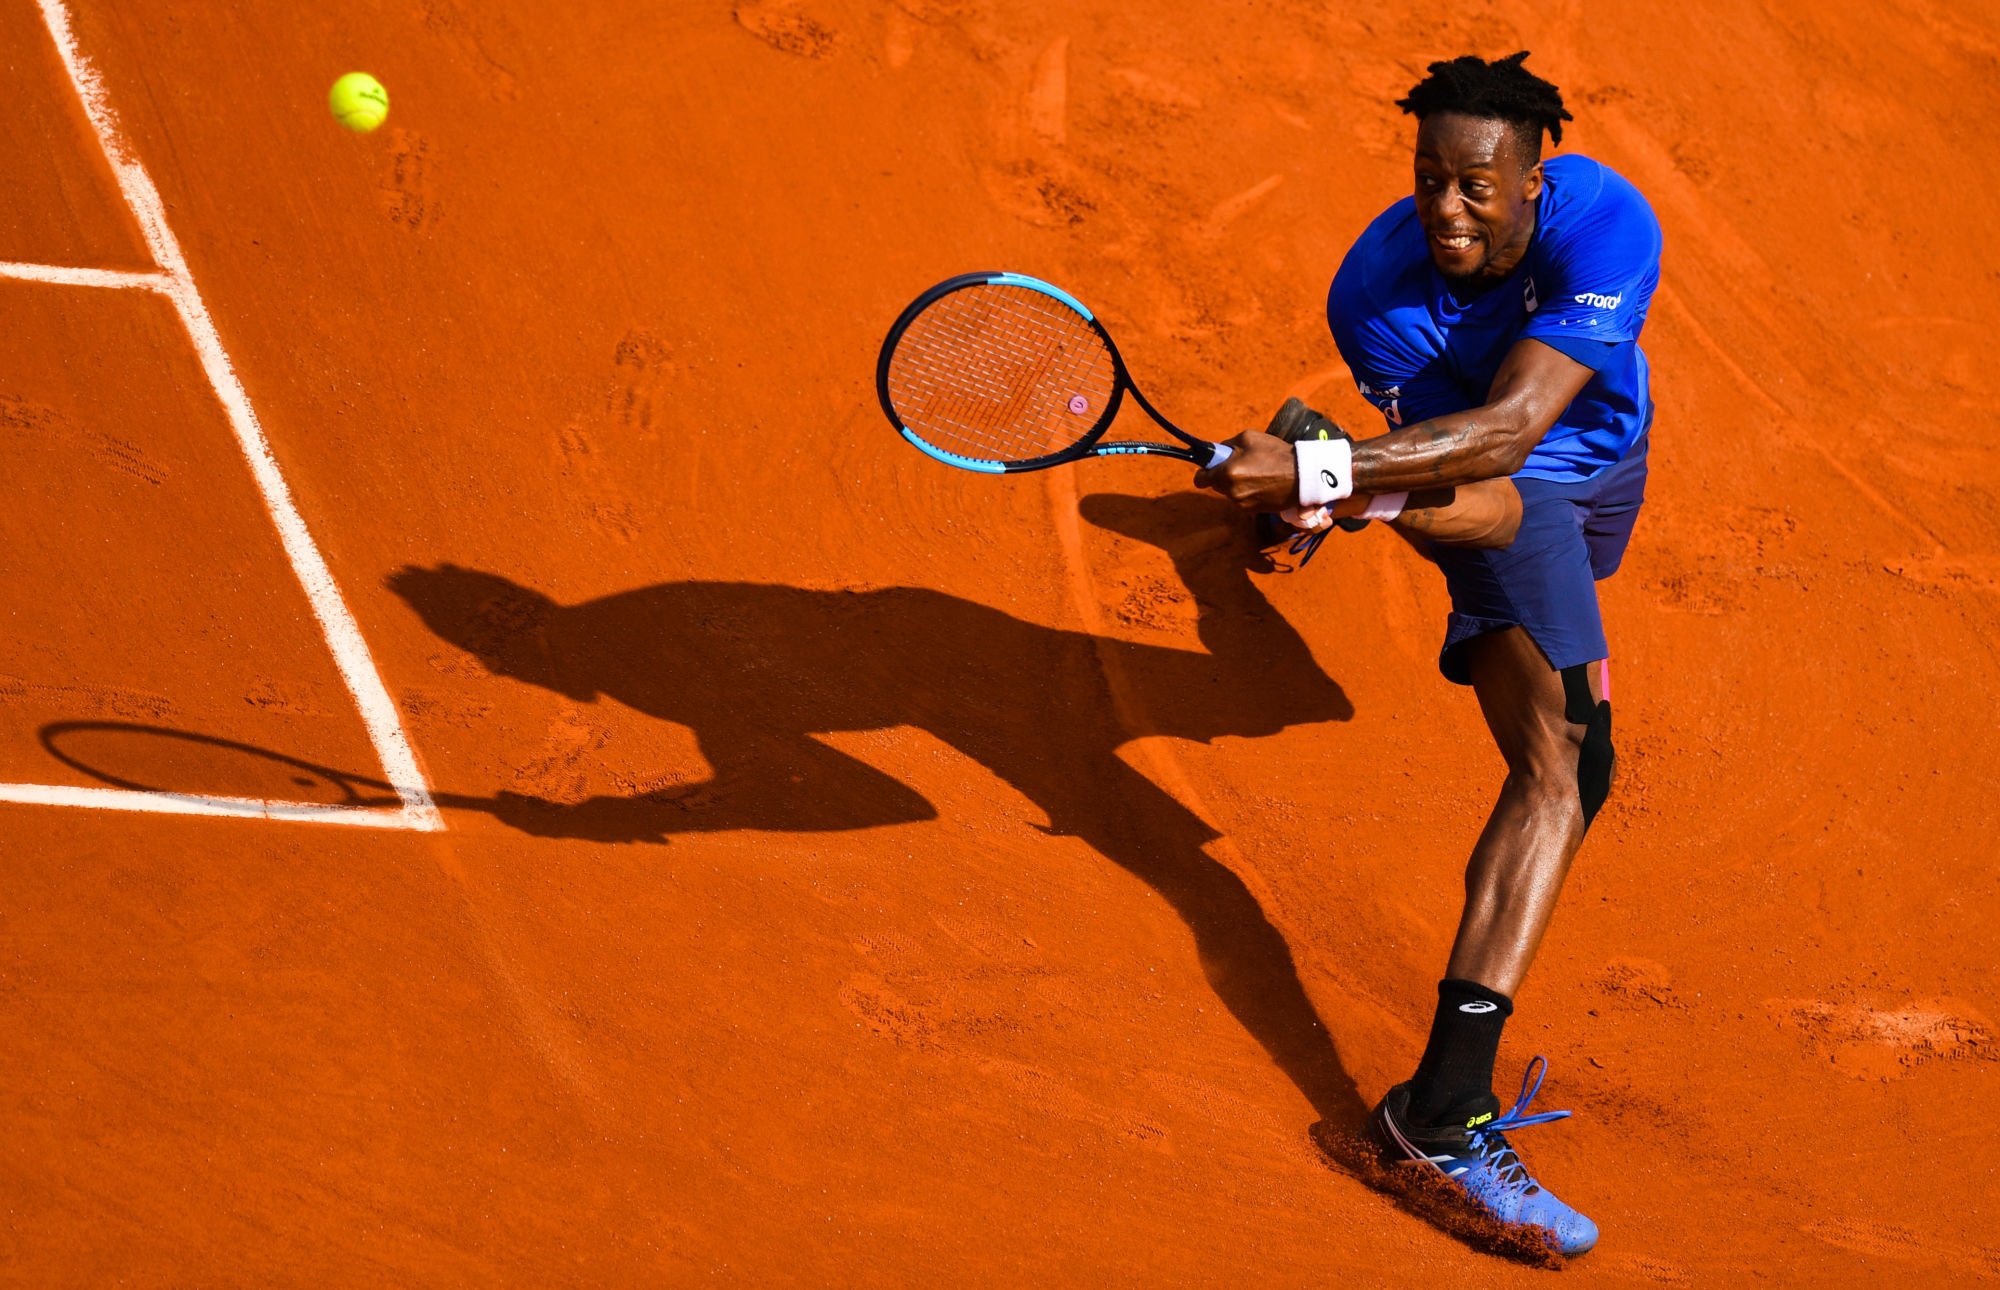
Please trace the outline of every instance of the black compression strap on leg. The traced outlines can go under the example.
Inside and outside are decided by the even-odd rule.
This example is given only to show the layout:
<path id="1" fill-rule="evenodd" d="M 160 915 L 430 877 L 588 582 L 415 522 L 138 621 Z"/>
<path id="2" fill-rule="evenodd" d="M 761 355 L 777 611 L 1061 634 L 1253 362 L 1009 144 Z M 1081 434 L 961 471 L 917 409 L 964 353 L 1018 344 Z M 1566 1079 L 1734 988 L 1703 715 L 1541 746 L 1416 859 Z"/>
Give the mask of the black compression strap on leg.
<path id="1" fill-rule="evenodd" d="M 1593 700 L 1588 686 L 1588 663 L 1572 665 L 1561 670 L 1565 691 L 1565 717 L 1570 723 L 1585 725 L 1577 769 L 1578 788 L 1586 831 L 1608 796 L 1615 765 L 1610 702 Z"/>
<path id="2" fill-rule="evenodd" d="M 1612 739 L 1611 704 L 1607 701 L 1600 701 L 1587 726 L 1579 754 L 1578 783 L 1586 831 L 1608 796 L 1615 766 L 1615 754 Z"/>
<path id="3" fill-rule="evenodd" d="M 1573 724 L 1587 724 L 1594 714 L 1596 702 L 1590 691 L 1588 676 L 1589 662 L 1563 667 L 1560 672 L 1565 694 L 1565 719 Z"/>

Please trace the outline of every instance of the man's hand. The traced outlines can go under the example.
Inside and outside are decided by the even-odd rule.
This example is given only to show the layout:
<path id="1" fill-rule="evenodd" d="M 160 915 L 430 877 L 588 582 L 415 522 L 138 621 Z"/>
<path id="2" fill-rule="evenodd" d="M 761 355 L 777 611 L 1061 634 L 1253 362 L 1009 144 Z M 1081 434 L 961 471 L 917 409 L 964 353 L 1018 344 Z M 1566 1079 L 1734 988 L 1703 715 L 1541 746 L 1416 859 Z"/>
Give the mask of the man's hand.
<path id="1" fill-rule="evenodd" d="M 1251 429 L 1226 442 L 1233 455 L 1219 466 L 1196 473 L 1194 485 L 1216 491 L 1247 511 L 1276 512 L 1296 504 L 1299 498 L 1296 456 L 1292 444 L 1264 432 Z"/>

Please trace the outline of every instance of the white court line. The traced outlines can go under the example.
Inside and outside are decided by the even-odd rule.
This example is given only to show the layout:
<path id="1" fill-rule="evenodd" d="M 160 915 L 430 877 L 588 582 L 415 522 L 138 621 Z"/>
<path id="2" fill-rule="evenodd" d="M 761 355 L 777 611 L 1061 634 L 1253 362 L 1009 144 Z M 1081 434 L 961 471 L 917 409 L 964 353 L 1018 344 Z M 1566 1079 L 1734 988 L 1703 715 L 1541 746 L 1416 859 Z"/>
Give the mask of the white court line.
<path id="1" fill-rule="evenodd" d="M 157 270 L 129 271 L 0 261 L 0 278 L 14 279 L 70 286 L 147 289 L 167 293 L 171 286 L 171 278 Z"/>
<path id="2" fill-rule="evenodd" d="M 125 790 L 89 787 L 13 784 L 0 784 L 0 802 L 65 806 L 186 815 L 343 824 L 361 827 L 434 831 L 436 826 L 426 823 L 408 808 L 393 809 L 306 803 L 277 800 L 174 793 L 162 790 Z"/>
<path id="3" fill-rule="evenodd" d="M 396 710 L 357 626 L 302 518 L 170 228 L 159 192 L 119 129 L 101 77 L 76 40 L 64 0 L 38 0 L 43 18 L 125 199 L 162 274 L 146 285 L 172 300 L 236 436 L 291 563 L 323 631 L 341 675 L 355 701 L 388 780 L 404 804 L 401 810 L 372 816 L 386 826 L 436 831 L 444 826 Z M 127 793 L 117 795 L 115 809 L 154 809 L 196 814 L 239 813 L 226 810 L 190 810 L 190 804 L 215 804 L 239 800 Z M 261 803 L 261 817 L 352 822 L 367 808 L 350 808 L 346 813 L 302 803 Z M 74 805 L 107 803 L 92 790 L 12 785 L 12 789 L 39 794 L 31 800 L 10 794 L 0 798 Z M 113 285 L 105 276 L 81 285 Z M 52 266 L 25 266 L 42 270 L 46 282 Z M 151 808 L 136 803 L 143 799 L 161 803 Z M 53 270 L 57 273 L 94 273 L 88 270 Z"/>

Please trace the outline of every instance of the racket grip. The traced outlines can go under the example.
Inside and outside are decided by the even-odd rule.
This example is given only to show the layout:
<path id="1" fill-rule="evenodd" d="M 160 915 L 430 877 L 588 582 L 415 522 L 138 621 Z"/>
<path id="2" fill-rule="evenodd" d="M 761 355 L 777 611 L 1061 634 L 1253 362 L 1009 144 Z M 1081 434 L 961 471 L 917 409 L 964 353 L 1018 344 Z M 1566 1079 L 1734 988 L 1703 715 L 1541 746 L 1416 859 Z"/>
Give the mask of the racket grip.
<path id="1" fill-rule="evenodd" d="M 1206 465 L 1205 469 L 1213 469 L 1225 463 L 1233 454 L 1233 449 L 1221 443 L 1210 444 L 1211 455 Z"/>

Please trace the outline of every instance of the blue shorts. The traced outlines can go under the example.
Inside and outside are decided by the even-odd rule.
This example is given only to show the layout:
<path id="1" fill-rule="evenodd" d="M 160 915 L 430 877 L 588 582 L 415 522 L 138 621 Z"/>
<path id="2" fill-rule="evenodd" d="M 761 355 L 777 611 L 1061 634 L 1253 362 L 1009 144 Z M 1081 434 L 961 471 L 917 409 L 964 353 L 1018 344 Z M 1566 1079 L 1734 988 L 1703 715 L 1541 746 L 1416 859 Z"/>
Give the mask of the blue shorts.
<path id="1" fill-rule="evenodd" d="M 1453 603 L 1438 666 L 1447 679 L 1458 684 L 1472 683 L 1463 646 L 1480 635 L 1518 625 L 1526 629 L 1554 670 L 1609 657 L 1594 583 L 1612 575 L 1620 564 L 1644 497 L 1649 436 L 1642 435 L 1621 461 L 1582 482 L 1564 483 L 1528 478 L 1515 479 L 1522 501 L 1522 523 L 1513 544 L 1499 550 L 1426 544 L 1426 553 L 1444 573 Z"/>

